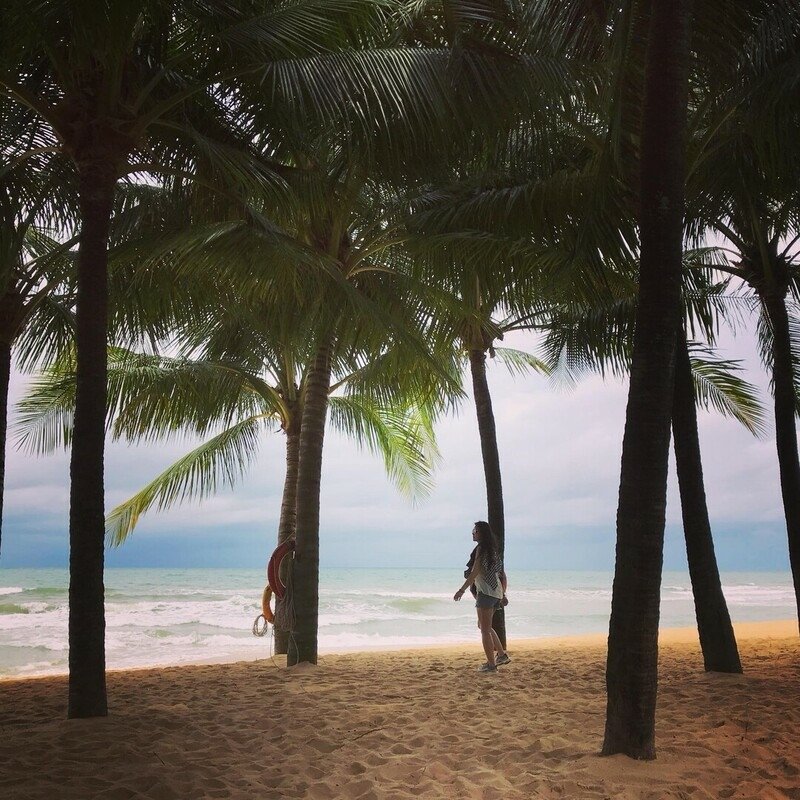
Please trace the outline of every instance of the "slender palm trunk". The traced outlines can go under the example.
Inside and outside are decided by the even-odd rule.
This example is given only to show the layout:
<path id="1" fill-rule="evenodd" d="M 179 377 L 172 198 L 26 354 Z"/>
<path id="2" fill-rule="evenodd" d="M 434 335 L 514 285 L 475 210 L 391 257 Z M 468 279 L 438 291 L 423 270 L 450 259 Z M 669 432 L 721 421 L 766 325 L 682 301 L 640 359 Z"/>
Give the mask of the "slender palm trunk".
<path id="1" fill-rule="evenodd" d="M 300 443 L 300 425 L 290 425 L 286 432 L 286 470 L 278 532 L 278 544 L 294 537 L 296 532 L 296 506 Z M 275 629 L 275 654 L 284 654 L 288 653 L 289 632 Z"/>
<path id="2" fill-rule="evenodd" d="M 607 711 L 603 754 L 624 753 L 636 759 L 655 758 L 655 715 L 657 684 L 658 631 L 669 440 L 673 395 L 675 337 L 679 322 L 685 169 L 685 130 L 688 84 L 688 45 L 690 26 L 690 0 L 654 0 L 649 38 L 642 131 L 640 217 L 641 252 L 638 305 L 622 457 L 617 526 L 616 560 L 606 669 Z"/>
<path id="3" fill-rule="evenodd" d="M 287 661 L 288 666 L 301 662 L 316 663 L 318 654 L 319 556 L 319 518 L 322 457 L 331 375 L 330 348 L 326 342 L 318 350 L 314 364 L 308 375 L 299 442 L 299 465 L 297 481 L 296 546 L 293 568 L 293 587 L 295 607 L 295 629 L 291 632 Z"/>
<path id="4" fill-rule="evenodd" d="M 70 478 L 69 687 L 68 716 L 73 717 L 107 716 L 105 669 L 104 566 L 104 443 L 106 410 L 107 290 L 108 239 L 115 181 L 115 172 L 104 164 L 95 169 L 83 167 L 80 171 L 81 238 L 78 259 L 78 293 L 76 321 L 77 379 Z"/>
<path id="5" fill-rule="evenodd" d="M 2 541 L 3 501 L 4 493 L 5 459 L 7 432 L 7 419 L 8 399 L 11 365 L 11 355 L 12 349 L 10 340 L 6 341 L 6 337 L 0 336 L 0 545 Z"/>
<path id="6" fill-rule="evenodd" d="M 685 334 L 681 329 L 677 337 L 673 418 L 673 436 L 689 571 L 691 580 L 697 623 L 705 670 L 730 673 L 741 673 L 742 669 L 732 624 L 722 588 L 715 552 L 705 494 L 697 420 L 696 401 L 689 354 Z"/>
<path id="7" fill-rule="evenodd" d="M 13 344 L 23 327 L 26 315 L 25 306 L 22 295 L 13 286 L 9 286 L 0 296 L 0 545 L 2 537 L 3 508 L 8 409 L 8 398 L 11 368 Z"/>
<path id="8" fill-rule="evenodd" d="M 497 539 L 502 557 L 505 542 L 503 497 L 501 473 L 495 423 L 490 392 L 486 375 L 486 355 L 483 349 L 470 349 L 469 356 L 475 405 L 476 409 L 486 488 L 488 515 L 488 522 Z M 498 636 L 503 647 L 506 648 L 505 612 L 502 608 L 494 614 L 492 625 Z"/>
<path id="9" fill-rule="evenodd" d="M 772 294 L 761 297 L 773 331 L 773 369 L 776 439 L 781 487 L 788 538 L 789 555 L 800 625 L 800 462 L 798 455 L 797 435 L 795 419 L 796 403 L 793 380 L 793 367 L 790 340 L 789 321 L 784 297 Z"/>

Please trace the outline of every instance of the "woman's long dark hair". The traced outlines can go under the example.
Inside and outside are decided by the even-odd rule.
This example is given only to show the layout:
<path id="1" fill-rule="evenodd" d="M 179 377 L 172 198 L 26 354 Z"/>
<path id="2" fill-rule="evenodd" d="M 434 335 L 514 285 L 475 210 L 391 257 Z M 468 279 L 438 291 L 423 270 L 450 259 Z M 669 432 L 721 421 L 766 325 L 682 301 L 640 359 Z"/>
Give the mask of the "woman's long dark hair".
<path id="1" fill-rule="evenodd" d="M 499 549 L 497 544 L 497 540 L 488 522 L 484 521 L 475 521 L 474 526 L 478 533 L 478 547 L 485 564 L 493 563 L 499 559 Z"/>

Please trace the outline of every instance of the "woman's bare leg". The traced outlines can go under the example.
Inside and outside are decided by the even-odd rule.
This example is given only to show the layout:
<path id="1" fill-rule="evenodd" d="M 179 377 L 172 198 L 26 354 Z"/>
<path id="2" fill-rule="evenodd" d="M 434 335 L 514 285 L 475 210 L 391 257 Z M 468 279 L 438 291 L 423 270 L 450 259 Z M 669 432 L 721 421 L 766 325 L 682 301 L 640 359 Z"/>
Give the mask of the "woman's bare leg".
<path id="1" fill-rule="evenodd" d="M 505 655 L 505 651 L 502 645 L 496 632 L 493 628 L 490 628 L 493 645 L 493 649 L 497 652 L 498 655 Z"/>
<path id="2" fill-rule="evenodd" d="M 495 649 L 492 637 L 493 630 L 491 626 L 494 608 L 479 608 L 477 610 L 481 635 L 482 643 L 488 664 L 495 665 Z"/>

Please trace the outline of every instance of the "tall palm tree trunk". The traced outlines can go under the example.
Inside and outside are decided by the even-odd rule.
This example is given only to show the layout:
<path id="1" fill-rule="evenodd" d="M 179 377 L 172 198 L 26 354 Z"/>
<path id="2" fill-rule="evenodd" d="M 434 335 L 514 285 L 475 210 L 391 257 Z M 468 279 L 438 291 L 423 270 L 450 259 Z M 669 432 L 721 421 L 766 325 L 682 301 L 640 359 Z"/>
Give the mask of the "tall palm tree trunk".
<path id="1" fill-rule="evenodd" d="M 80 171 L 80 203 L 82 223 L 78 262 L 76 330 L 77 360 L 76 394 L 70 476 L 69 686 L 68 717 L 107 716 L 105 669 L 104 562 L 104 448 L 107 368 L 106 361 L 108 290 L 107 286 L 108 240 L 116 175 L 106 164 L 84 166 Z"/>
<path id="2" fill-rule="evenodd" d="M 3 503 L 4 494 L 5 460 L 7 429 L 8 396 L 10 379 L 12 346 L 10 341 L 0 334 L 0 546 L 2 542 Z"/>
<path id="3" fill-rule="evenodd" d="M 300 425 L 290 425 L 286 431 L 286 469 L 278 531 L 278 544 L 294 537 L 296 532 L 296 516 L 297 484 L 299 469 L 300 437 Z M 289 637 L 289 632 L 275 629 L 275 654 L 284 654 L 288 653 Z M 276 604 L 282 601 L 277 600 Z"/>
<path id="4" fill-rule="evenodd" d="M 22 295 L 11 285 L 0 296 L 0 545 L 2 540 L 3 505 L 4 493 L 5 461 L 7 437 L 8 403 L 13 344 L 21 330 L 26 316 Z"/>
<path id="5" fill-rule="evenodd" d="M 732 624 L 722 588 L 715 552 L 705 493 L 697 422 L 696 399 L 685 332 L 681 329 L 678 334 L 676 351 L 674 403 L 672 421 L 675 454 L 688 563 L 699 635 L 705 670 L 730 673 L 741 673 L 742 669 Z"/>
<path id="6" fill-rule="evenodd" d="M 319 347 L 314 364 L 308 374 L 299 441 L 299 465 L 297 481 L 296 542 L 292 579 L 295 608 L 295 627 L 290 636 L 287 665 L 303 662 L 317 663 L 318 649 L 319 559 L 319 517 L 322 457 L 331 375 L 330 348 L 327 342 Z"/>
<path id="7" fill-rule="evenodd" d="M 797 435 L 795 422 L 796 402 L 793 379 L 793 369 L 788 316 L 784 297 L 776 294 L 769 294 L 761 297 L 772 328 L 773 338 L 773 368 L 772 372 L 774 389 L 776 440 L 782 496 L 787 530 L 790 562 L 800 625 L 800 462 L 798 455 Z"/>
<path id="8" fill-rule="evenodd" d="M 470 349 L 469 356 L 474 398 L 477 416 L 487 498 L 488 522 L 497 539 L 501 555 L 504 555 L 505 534 L 504 529 L 504 514 L 502 482 L 495 423 L 490 392 L 486 375 L 486 355 L 483 349 Z M 506 645 L 505 613 L 503 608 L 494 613 L 493 627 L 505 649 Z"/>
<path id="9" fill-rule="evenodd" d="M 624 753 L 636 759 L 655 758 L 655 708 L 656 704 L 659 609 L 666 499 L 667 468 L 673 393 L 675 337 L 679 322 L 685 169 L 685 131 L 688 85 L 688 46 L 690 27 L 690 0 L 654 0 L 649 37 L 642 130 L 640 216 L 641 251 L 638 305 L 622 457 L 617 524 L 617 543 L 606 673 L 607 709 L 603 754 Z"/>

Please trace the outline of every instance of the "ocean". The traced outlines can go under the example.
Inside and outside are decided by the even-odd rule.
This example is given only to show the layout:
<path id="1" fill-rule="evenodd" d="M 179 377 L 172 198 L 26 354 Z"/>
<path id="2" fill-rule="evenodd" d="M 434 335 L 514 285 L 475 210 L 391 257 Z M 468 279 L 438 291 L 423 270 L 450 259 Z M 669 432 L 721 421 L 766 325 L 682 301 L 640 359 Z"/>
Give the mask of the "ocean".
<path id="1" fill-rule="evenodd" d="M 269 658 L 272 654 L 272 636 L 256 637 L 251 632 L 264 584 L 262 569 L 107 569 L 106 578 L 107 667 L 120 668 Z M 421 569 L 323 570 L 320 581 L 319 645 L 321 654 L 356 650 L 406 648 L 422 645 L 478 642 L 474 608 L 469 594 L 458 604 L 452 598 L 462 579 L 459 570 Z M 27 676 L 67 672 L 67 571 L 63 569 L 5 569 L 0 569 L 0 676 Z M 606 632 L 610 608 L 612 576 L 611 572 L 561 571 L 517 571 L 509 575 L 508 639 Z M 789 572 L 731 572 L 723 575 L 724 590 L 734 622 L 793 618 L 796 612 Z M 661 627 L 691 626 L 695 621 L 688 573 L 665 572 L 662 584 Z"/>

